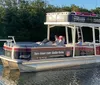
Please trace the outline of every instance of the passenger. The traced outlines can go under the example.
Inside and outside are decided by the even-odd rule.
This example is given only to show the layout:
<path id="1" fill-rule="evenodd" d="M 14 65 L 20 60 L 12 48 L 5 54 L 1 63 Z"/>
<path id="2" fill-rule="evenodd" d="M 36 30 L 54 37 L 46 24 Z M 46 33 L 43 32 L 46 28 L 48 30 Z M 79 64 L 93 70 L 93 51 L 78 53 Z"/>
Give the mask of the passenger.
<path id="1" fill-rule="evenodd" d="M 63 36 L 62 35 L 63 39 L 62 40 L 65 45 L 66 41 L 65 43 L 65 37 Z"/>
<path id="2" fill-rule="evenodd" d="M 44 46 L 52 45 L 52 42 L 46 38 L 45 38 L 40 45 L 46 45 Z"/>
<path id="3" fill-rule="evenodd" d="M 55 36 L 55 41 L 58 41 L 59 39 L 59 38 L 56 34 Z"/>
<path id="4" fill-rule="evenodd" d="M 57 45 L 65 46 L 64 45 L 65 41 L 63 37 L 64 36 L 59 36 L 59 41 Z"/>
<path id="5" fill-rule="evenodd" d="M 82 39 L 80 38 L 79 37 L 77 45 L 82 46 Z"/>
<path id="6" fill-rule="evenodd" d="M 42 45 L 43 45 L 47 43 L 48 42 L 50 41 L 46 38 L 39 44 Z"/>
<path id="7" fill-rule="evenodd" d="M 52 41 L 50 41 L 45 44 L 46 45 L 52 45 L 53 44 Z"/>
<path id="8" fill-rule="evenodd" d="M 55 36 L 55 44 L 57 45 L 59 42 L 59 38 L 56 34 Z"/>

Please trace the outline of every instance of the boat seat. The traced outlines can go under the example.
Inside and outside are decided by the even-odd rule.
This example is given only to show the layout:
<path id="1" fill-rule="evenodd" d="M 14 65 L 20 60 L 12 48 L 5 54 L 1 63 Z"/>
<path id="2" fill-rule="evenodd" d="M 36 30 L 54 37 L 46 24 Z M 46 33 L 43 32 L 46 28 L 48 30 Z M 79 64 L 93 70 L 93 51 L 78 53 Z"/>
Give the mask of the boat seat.
<path id="1" fill-rule="evenodd" d="M 67 47 L 73 47 L 73 44 L 71 43 L 67 44 L 64 45 Z"/>

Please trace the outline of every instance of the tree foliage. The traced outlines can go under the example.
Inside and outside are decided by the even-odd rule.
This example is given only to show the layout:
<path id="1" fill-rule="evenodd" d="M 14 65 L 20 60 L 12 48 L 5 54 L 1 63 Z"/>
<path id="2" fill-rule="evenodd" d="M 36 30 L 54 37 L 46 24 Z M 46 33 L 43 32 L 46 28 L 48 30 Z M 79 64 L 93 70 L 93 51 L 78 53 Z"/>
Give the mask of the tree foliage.
<path id="1" fill-rule="evenodd" d="M 45 20 L 46 16 L 45 18 L 47 12 L 54 12 L 71 11 L 75 11 L 88 12 L 93 11 L 91 12 L 99 13 L 100 15 L 100 7 L 98 7 L 94 9 L 89 10 L 75 5 L 73 4 L 70 6 L 61 6 L 63 7 L 55 6 L 47 3 L 49 2 L 42 0 L 34 0 L 30 2 L 25 0 L 0 0 L 0 38 L 5 38 L 7 36 L 11 35 L 15 36 L 16 40 L 21 41 L 36 41 L 44 39 L 46 36 L 46 30 L 47 30 L 45 25 L 44 24 L 44 23 L 46 19 Z"/>

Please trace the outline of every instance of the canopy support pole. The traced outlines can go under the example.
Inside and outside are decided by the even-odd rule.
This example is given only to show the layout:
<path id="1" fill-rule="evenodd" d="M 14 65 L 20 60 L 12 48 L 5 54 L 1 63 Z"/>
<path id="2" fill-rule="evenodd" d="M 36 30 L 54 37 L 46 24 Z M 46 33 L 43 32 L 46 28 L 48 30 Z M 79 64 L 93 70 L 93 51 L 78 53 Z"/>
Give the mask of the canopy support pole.
<path id="1" fill-rule="evenodd" d="M 47 32 L 47 38 L 49 41 L 50 37 L 50 25 L 48 25 Z"/>
<path id="2" fill-rule="evenodd" d="M 99 28 L 99 44 L 100 42 L 100 26 Z"/>
<path id="3" fill-rule="evenodd" d="M 72 27 L 73 31 L 73 58 L 75 55 L 75 48 L 76 36 L 76 27 L 75 25 L 73 29 Z"/>
<path id="4" fill-rule="evenodd" d="M 71 28 L 72 34 L 72 44 L 73 42 L 74 36 L 73 38 L 74 34 L 74 27 Z"/>
<path id="5" fill-rule="evenodd" d="M 80 27 L 81 32 L 82 42 L 83 43 L 84 42 L 83 35 L 82 27 Z"/>
<path id="6" fill-rule="evenodd" d="M 96 56 L 96 51 L 95 40 L 95 27 L 92 27 L 93 35 L 93 41 L 94 49 L 94 53 Z"/>
<path id="7" fill-rule="evenodd" d="M 69 41 L 68 30 L 67 26 L 65 27 L 66 33 L 66 41 L 68 45 Z"/>

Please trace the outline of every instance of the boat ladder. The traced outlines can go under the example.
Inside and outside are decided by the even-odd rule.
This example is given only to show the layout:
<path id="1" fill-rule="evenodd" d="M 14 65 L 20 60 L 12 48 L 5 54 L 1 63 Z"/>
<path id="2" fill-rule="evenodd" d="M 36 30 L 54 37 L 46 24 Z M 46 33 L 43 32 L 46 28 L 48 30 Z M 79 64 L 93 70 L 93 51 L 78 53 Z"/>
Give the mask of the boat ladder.
<path id="1" fill-rule="evenodd" d="M 80 39 L 81 37 L 83 43 L 83 33 L 81 27 L 77 27 L 77 31 L 78 39 Z"/>

